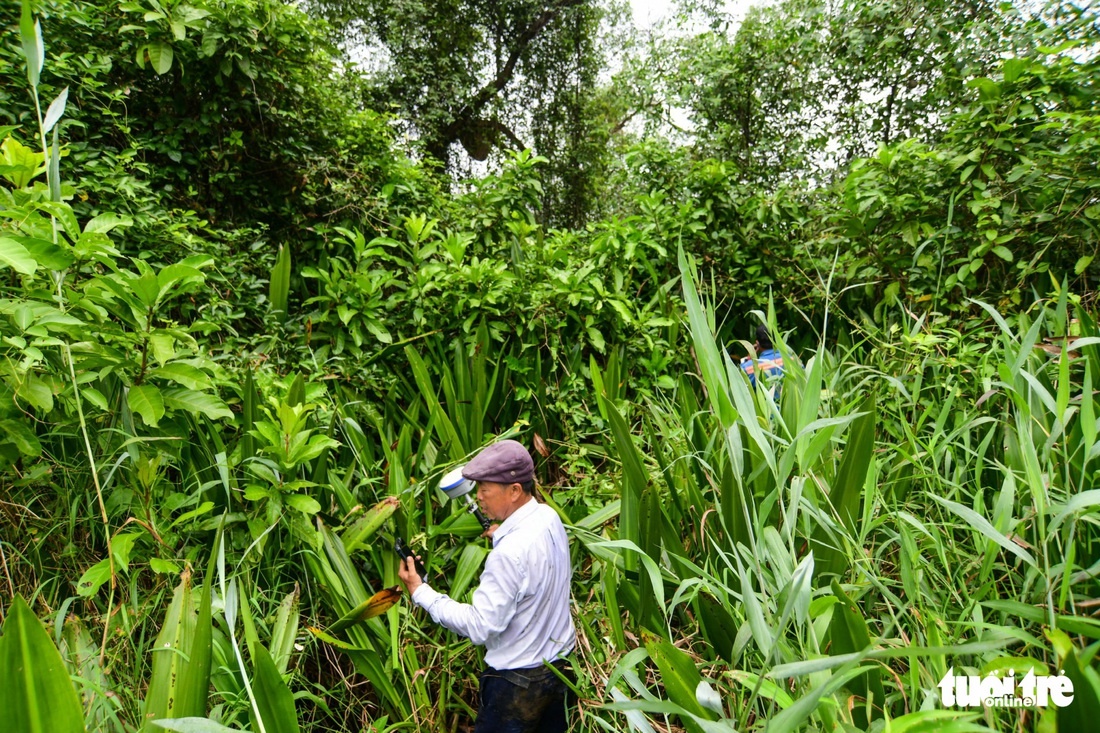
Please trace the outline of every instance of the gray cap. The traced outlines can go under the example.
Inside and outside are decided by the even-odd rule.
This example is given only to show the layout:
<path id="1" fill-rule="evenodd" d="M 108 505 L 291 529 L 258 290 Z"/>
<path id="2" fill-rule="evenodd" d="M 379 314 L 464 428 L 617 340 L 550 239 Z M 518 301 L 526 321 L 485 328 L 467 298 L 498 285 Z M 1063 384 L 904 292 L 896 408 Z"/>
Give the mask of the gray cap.
<path id="1" fill-rule="evenodd" d="M 522 444 L 514 440 L 502 440 L 486 448 L 463 468 L 461 476 L 474 481 L 486 481 L 504 484 L 525 483 L 534 479 L 534 465 L 530 454 Z"/>

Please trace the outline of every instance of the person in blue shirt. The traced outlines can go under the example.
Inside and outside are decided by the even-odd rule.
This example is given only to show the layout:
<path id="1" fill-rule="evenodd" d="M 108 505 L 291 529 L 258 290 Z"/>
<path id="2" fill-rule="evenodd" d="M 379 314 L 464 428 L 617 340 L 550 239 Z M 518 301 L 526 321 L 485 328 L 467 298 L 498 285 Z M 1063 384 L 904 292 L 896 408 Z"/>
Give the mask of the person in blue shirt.
<path id="1" fill-rule="evenodd" d="M 774 347 L 769 331 L 764 324 L 758 324 L 756 331 L 756 341 L 754 346 L 757 356 L 755 365 L 751 357 L 745 357 L 741 362 L 740 367 L 748 376 L 751 385 L 755 387 L 757 383 L 756 377 L 757 369 L 766 375 L 766 381 L 776 388 L 776 399 L 779 395 L 779 384 L 784 374 L 783 357 Z"/>

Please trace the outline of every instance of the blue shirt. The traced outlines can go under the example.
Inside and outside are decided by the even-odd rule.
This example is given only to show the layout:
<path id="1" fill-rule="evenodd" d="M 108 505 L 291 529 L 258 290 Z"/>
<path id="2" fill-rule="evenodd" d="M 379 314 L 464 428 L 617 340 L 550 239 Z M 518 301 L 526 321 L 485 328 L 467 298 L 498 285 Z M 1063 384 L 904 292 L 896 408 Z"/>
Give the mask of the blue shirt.
<path id="1" fill-rule="evenodd" d="M 755 369 L 760 369 L 766 376 L 769 382 L 776 383 L 784 377 L 783 359 L 779 352 L 773 348 L 762 351 L 758 356 L 756 365 L 748 357 L 740 363 L 741 369 L 748 375 L 751 386 L 756 386 L 756 380 Z"/>

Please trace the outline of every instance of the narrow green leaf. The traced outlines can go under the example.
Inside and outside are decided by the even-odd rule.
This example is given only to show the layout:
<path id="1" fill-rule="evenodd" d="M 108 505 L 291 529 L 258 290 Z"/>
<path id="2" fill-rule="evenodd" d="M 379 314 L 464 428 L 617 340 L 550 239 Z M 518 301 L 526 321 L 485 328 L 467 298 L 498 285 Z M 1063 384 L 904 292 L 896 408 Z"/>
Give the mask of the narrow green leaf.
<path id="1" fill-rule="evenodd" d="M 995 529 L 990 522 L 970 508 L 930 493 L 928 496 L 967 522 L 973 529 L 1015 555 L 1028 564 L 1035 567 L 1037 563 L 1031 553 L 1011 541 L 1003 534 Z"/>
<path id="2" fill-rule="evenodd" d="M 773 635 L 764 615 L 764 609 L 757 596 L 750 579 L 742 564 L 739 556 L 735 556 L 737 561 L 743 607 L 754 639 L 761 653 L 766 657 L 770 656 L 773 643 Z"/>
<path id="3" fill-rule="evenodd" d="M 678 254 L 678 261 L 685 304 L 688 314 L 690 329 L 697 356 L 703 375 L 712 409 L 719 418 L 724 429 L 728 429 L 738 417 L 726 388 L 725 368 L 722 355 L 719 350 L 696 288 L 694 272 L 681 243 Z"/>
<path id="4" fill-rule="evenodd" d="M 623 466 L 619 530 L 619 537 L 646 549 L 641 540 L 641 503 L 642 495 L 649 483 L 649 477 L 624 419 L 611 401 L 601 395 L 599 399 L 608 418 L 614 439 L 615 447 Z M 638 565 L 629 554 L 626 558 L 626 570 L 635 571 Z"/>
<path id="5" fill-rule="evenodd" d="M 739 630 L 736 621 L 726 606 L 707 593 L 700 593 L 697 598 L 699 616 L 703 633 L 716 653 L 729 664 L 735 664 L 734 654 L 736 638 Z"/>
<path id="6" fill-rule="evenodd" d="M 870 647 L 871 641 L 866 621 L 856 605 L 843 590 L 837 581 L 833 580 L 831 586 L 834 596 L 840 601 L 834 605 L 829 628 L 829 635 L 832 653 L 841 655 L 861 652 Z M 866 674 L 852 677 L 846 686 L 860 697 L 871 702 L 875 712 L 869 719 L 862 704 L 853 709 L 853 720 L 859 728 L 866 729 L 871 720 L 880 719 L 885 701 L 885 695 L 882 683 L 882 670 L 874 666 Z"/>
<path id="7" fill-rule="evenodd" d="M 812 358 L 806 377 L 805 386 L 801 394 L 798 415 L 798 423 L 796 427 L 796 434 L 801 436 L 796 442 L 797 457 L 800 465 L 806 466 L 806 449 L 810 440 L 809 435 L 804 435 L 804 431 L 818 420 L 824 356 L 824 344 Z"/>
<path id="8" fill-rule="evenodd" d="M 341 533 L 341 539 L 348 554 L 350 555 L 367 544 L 377 531 L 394 513 L 400 506 L 400 500 L 392 496 L 383 499 L 361 515 Z"/>
<path id="9" fill-rule="evenodd" d="M 300 590 L 296 584 L 294 590 L 287 594 L 281 603 L 272 629 L 271 642 L 271 655 L 280 674 L 285 673 L 292 654 L 299 625 L 299 612 Z"/>
<path id="10" fill-rule="evenodd" d="M 657 665 L 661 675 L 661 682 L 668 699 L 693 714 L 709 720 L 717 719 L 716 715 L 699 703 L 696 694 L 697 688 L 703 680 L 690 656 L 670 643 L 644 631 L 642 636 L 644 647 Z M 683 722 L 690 730 L 693 726 L 693 721 L 687 720 Z"/>
<path id="11" fill-rule="evenodd" d="M 49 106 L 43 122 L 42 133 L 49 133 L 61 118 L 64 114 L 68 96 L 69 88 L 65 87 Z"/>
<path id="12" fill-rule="evenodd" d="M 625 634 L 623 628 L 621 608 L 618 599 L 619 570 L 613 562 L 604 561 L 602 577 L 605 600 L 605 606 L 608 610 L 607 617 L 611 631 L 611 639 L 615 649 L 621 651 L 626 648 Z"/>
<path id="13" fill-rule="evenodd" d="M 1058 528 L 1069 516 L 1100 505 L 1100 489 L 1091 489 L 1075 495 L 1064 505 L 1059 510 L 1053 521 L 1049 524 L 1049 532 L 1055 532 Z M 1052 509 L 1057 508 L 1052 506 Z"/>
<path id="14" fill-rule="evenodd" d="M 435 383 L 426 364 L 418 352 L 409 345 L 405 345 L 404 351 L 412 369 L 415 382 L 430 412 L 436 420 L 436 429 L 441 439 L 448 444 L 451 457 L 455 460 L 460 460 L 465 456 L 467 451 L 475 446 L 466 446 L 459 435 L 454 424 L 443 408 L 439 401 Z"/>
<path id="15" fill-rule="evenodd" d="M 875 395 L 871 394 L 864 400 L 859 417 L 853 421 L 849 430 L 847 444 L 833 483 L 828 495 L 828 500 L 846 530 L 853 535 L 857 534 L 857 521 L 861 514 L 861 506 L 867 474 L 873 454 L 877 411 Z M 840 547 L 834 546 L 827 530 L 819 525 L 811 542 L 821 573 L 842 573 L 848 565 L 849 559 Z"/>
<path id="16" fill-rule="evenodd" d="M 1087 664 L 1082 664 L 1076 648 L 1067 653 L 1060 663 L 1065 675 L 1073 684 L 1074 697 L 1070 705 L 1057 709 L 1058 731 L 1083 731 L 1092 729 L 1100 717 L 1100 676 L 1095 668 Z"/>
<path id="17" fill-rule="evenodd" d="M 40 23 L 32 15 L 32 0 L 23 0 L 20 24 L 20 31 L 23 51 L 27 64 L 27 76 L 32 87 L 37 87 L 44 64 L 44 48 L 42 40 Z"/>
<path id="18" fill-rule="evenodd" d="M 830 676 L 828 680 L 801 697 L 769 721 L 767 728 L 768 733 L 794 733 L 800 729 L 804 722 L 817 708 L 823 698 L 831 695 L 844 686 L 852 679 L 866 672 L 866 668 L 856 666 L 860 660 L 856 658 L 848 662 Z"/>
<path id="19" fill-rule="evenodd" d="M 175 731 L 179 733 L 243 733 L 238 729 L 230 728 L 203 717 L 184 717 L 186 718 L 156 720 L 151 724 L 161 729 Z"/>
<path id="20" fill-rule="evenodd" d="M 1095 404 L 1095 398 L 1093 394 L 1092 362 L 1086 359 L 1084 378 L 1081 392 L 1080 419 L 1084 454 L 1087 456 L 1096 440 L 1097 434 L 1097 426 Z"/>
<path id="21" fill-rule="evenodd" d="M 206 715 L 212 653 L 212 604 L 211 581 L 213 577 L 213 564 L 223 534 L 219 527 L 206 575 L 207 581 L 202 591 L 197 614 L 193 605 L 190 574 L 185 573 L 175 591 L 163 624 L 152 651 L 152 673 L 145 702 L 143 733 L 152 733 L 163 719 L 199 717 Z"/>
<path id="22" fill-rule="evenodd" d="M 60 157 L 59 128 L 55 127 L 53 130 L 53 136 L 52 143 L 49 149 L 49 160 L 47 174 L 47 178 L 51 201 L 56 202 L 60 202 L 62 198 L 62 194 L 60 172 Z"/>
<path id="23" fill-rule="evenodd" d="M 152 651 L 152 670 L 144 708 L 145 732 L 154 731 L 154 721 L 169 718 L 203 716 L 206 710 L 182 709 L 180 705 L 178 685 L 183 667 L 187 665 L 197 622 L 191 598 L 191 580 L 189 574 L 185 574 L 176 588 L 163 624 Z"/>
<path id="24" fill-rule="evenodd" d="M 459 599 L 473 580 L 478 574 L 488 553 L 486 548 L 477 544 L 471 543 L 466 545 L 458 561 L 453 581 L 451 585 L 450 594 L 453 598 Z"/>
<path id="25" fill-rule="evenodd" d="M 877 423 L 877 407 L 875 395 L 871 394 L 866 399 L 860 409 L 862 415 L 854 421 L 849 431 L 848 440 L 837 474 L 835 483 L 830 492 L 829 499 L 844 525 L 852 532 L 856 532 L 856 520 L 861 516 L 860 505 L 865 481 L 874 450 L 875 427 Z"/>

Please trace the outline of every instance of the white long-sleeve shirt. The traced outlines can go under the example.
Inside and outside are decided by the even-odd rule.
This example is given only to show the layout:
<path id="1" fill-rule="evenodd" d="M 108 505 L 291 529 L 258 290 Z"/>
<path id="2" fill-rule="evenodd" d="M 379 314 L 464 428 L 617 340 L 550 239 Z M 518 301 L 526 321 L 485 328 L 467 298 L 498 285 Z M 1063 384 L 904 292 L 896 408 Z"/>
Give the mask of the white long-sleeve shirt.
<path id="1" fill-rule="evenodd" d="M 571 561 L 564 527 L 554 509 L 532 500 L 512 513 L 493 534 L 493 549 L 488 556 L 471 604 L 462 604 L 422 583 L 412 595 L 412 601 L 427 611 L 435 622 L 486 647 L 485 664 L 497 670 L 532 668 L 541 665 L 544 660 L 554 660 L 571 652 L 575 643 L 575 632 L 570 612 Z"/>

